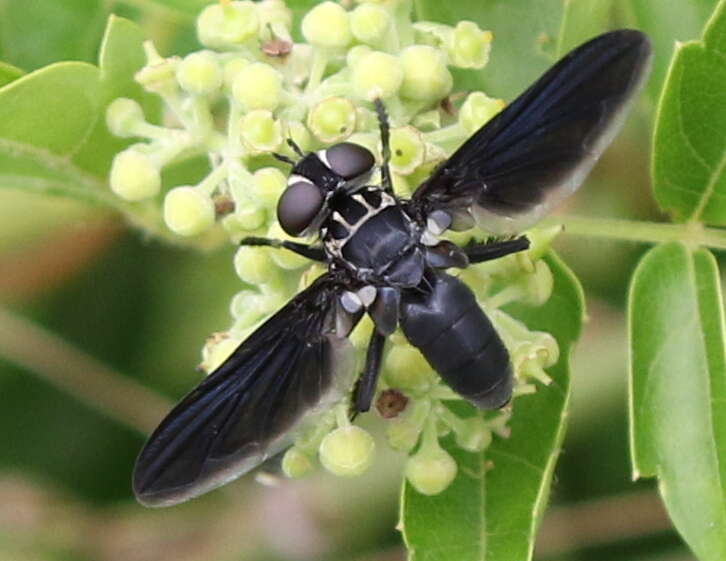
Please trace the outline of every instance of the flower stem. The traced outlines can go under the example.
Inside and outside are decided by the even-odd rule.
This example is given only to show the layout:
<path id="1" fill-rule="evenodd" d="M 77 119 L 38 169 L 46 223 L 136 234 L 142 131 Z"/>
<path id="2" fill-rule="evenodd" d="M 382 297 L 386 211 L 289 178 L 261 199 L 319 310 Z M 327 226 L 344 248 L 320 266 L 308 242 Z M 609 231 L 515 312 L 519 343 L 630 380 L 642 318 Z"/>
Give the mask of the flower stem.
<path id="1" fill-rule="evenodd" d="M 540 224 L 545 227 L 560 224 L 564 227 L 564 233 L 588 237 L 608 238 L 616 240 L 631 241 L 643 243 L 661 243 L 673 241 L 679 241 L 694 247 L 704 246 L 719 249 L 726 249 L 726 230 L 706 227 L 699 223 L 695 222 L 676 224 L 616 219 L 607 219 L 571 216 L 560 216 L 546 219 Z"/>

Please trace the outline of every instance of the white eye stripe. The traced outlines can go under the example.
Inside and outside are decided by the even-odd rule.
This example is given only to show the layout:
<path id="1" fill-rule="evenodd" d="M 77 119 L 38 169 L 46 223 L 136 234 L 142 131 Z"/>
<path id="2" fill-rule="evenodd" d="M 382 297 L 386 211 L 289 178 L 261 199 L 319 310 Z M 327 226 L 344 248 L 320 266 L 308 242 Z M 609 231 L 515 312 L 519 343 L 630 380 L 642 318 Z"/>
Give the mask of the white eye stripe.
<path id="1" fill-rule="evenodd" d="M 306 177 L 296 174 L 292 174 L 288 177 L 287 184 L 288 187 L 295 183 L 301 183 L 299 182 L 307 183 L 311 185 L 315 185 L 311 180 Z"/>
<path id="2" fill-rule="evenodd" d="M 316 154 L 321 161 L 327 168 L 332 170 L 331 166 L 328 160 L 327 153 L 327 149 L 323 149 L 316 152 Z"/>

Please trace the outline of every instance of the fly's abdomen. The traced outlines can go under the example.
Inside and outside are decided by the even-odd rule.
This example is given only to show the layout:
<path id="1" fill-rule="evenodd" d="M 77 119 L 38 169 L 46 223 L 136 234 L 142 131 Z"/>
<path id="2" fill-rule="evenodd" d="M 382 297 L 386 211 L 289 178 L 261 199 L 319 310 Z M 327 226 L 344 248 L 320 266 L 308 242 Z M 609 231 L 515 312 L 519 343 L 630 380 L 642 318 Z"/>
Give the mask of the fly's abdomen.
<path id="1" fill-rule="evenodd" d="M 426 293 L 407 291 L 402 295 L 401 310 L 401 327 L 408 340 L 419 349 L 432 367 L 451 388 L 478 407 L 484 409 L 494 409 L 505 405 L 511 398 L 513 380 L 508 352 L 490 321 L 479 307 L 471 290 L 459 280 L 449 275 L 437 272 L 428 274 L 426 278 L 433 288 Z"/>

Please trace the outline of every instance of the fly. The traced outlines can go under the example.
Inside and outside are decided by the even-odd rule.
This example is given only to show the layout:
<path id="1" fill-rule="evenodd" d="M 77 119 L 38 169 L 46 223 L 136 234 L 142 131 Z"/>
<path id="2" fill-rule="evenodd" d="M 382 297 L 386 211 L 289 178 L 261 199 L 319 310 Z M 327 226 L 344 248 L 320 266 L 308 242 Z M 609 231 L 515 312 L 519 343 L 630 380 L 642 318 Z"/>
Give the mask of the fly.
<path id="1" fill-rule="evenodd" d="M 445 269 L 462 268 L 529 248 L 526 236 L 514 237 L 577 189 L 621 126 L 626 109 L 647 72 L 650 48 L 646 35 L 634 30 L 617 30 L 596 37 L 567 54 L 512 103 L 479 129 L 406 200 L 394 195 L 389 168 L 389 125 L 383 103 L 375 101 L 381 128 L 382 158 L 380 185 L 368 183 L 375 166 L 374 154 L 359 145 L 343 142 L 316 153 L 299 154 L 297 162 L 281 157 L 293 166 L 286 189 L 278 201 L 277 218 L 284 231 L 293 236 L 316 234 L 319 241 L 313 245 L 261 238 L 246 238 L 243 245 L 280 247 L 326 265 L 328 270 L 264 323 L 168 414 L 146 443 L 136 463 L 133 484 L 138 501 L 151 506 L 173 505 L 206 492 L 243 474 L 289 445 L 289 435 L 311 411 L 324 410 L 350 390 L 347 336 L 366 313 L 374 323 L 363 370 L 355 384 L 351 400 L 354 414 L 370 410 L 387 338 L 398 326 L 448 386 L 480 409 L 496 409 L 508 403 L 512 395 L 513 377 L 508 352 L 489 319 L 477 304 L 473 292 Z M 476 226 L 501 237 L 493 241 L 462 247 L 438 238 L 446 230 L 462 230 Z"/>

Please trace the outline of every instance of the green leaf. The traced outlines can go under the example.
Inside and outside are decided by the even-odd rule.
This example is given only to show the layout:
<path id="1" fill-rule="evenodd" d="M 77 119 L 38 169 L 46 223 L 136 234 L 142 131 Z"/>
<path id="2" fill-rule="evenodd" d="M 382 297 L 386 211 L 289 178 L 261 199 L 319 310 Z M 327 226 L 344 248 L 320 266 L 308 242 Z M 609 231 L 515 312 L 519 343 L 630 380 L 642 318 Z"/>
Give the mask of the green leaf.
<path id="1" fill-rule="evenodd" d="M 9 83 L 22 76 L 24 73 L 22 70 L 10 64 L 0 62 L 0 87 L 1 87 Z"/>
<path id="2" fill-rule="evenodd" d="M 726 558 L 726 384 L 723 304 L 716 261 L 706 249 L 690 250 L 682 244 L 674 242 L 656 247 L 643 258 L 634 275 L 629 302 L 629 322 L 631 353 L 630 403 L 631 447 L 634 477 L 657 475 L 661 493 L 674 524 L 701 561 L 721 561 Z"/>
<path id="3" fill-rule="evenodd" d="M 719 226 L 726 225 L 726 105 L 723 100 L 726 86 L 726 0 L 721 0 L 706 27 L 702 40 L 679 45 L 668 73 L 659 106 L 654 139 L 654 152 L 652 166 L 655 195 L 660 206 L 678 220 L 700 221 Z"/>
<path id="4" fill-rule="evenodd" d="M 415 0 L 415 14 L 417 20 L 429 20 L 452 25 L 462 20 L 476 21 L 481 28 L 493 31 L 494 37 L 490 62 L 483 70 L 457 72 L 457 89 L 484 89 L 490 95 L 511 100 L 529 86 L 533 80 L 554 62 L 563 12 L 563 0 L 508 0 L 504 2 L 483 2 L 479 0 L 458 0 L 454 2 L 445 2 L 438 0 Z"/>
<path id="5" fill-rule="evenodd" d="M 490 447 L 481 454 L 467 453 L 446 441 L 442 443 L 459 464 L 459 472 L 453 484 L 440 495 L 429 497 L 420 494 L 406 483 L 402 491 L 401 526 L 411 561 L 523 561 L 531 558 L 538 524 L 547 502 L 550 482 L 564 432 L 567 405 L 569 401 L 569 358 L 571 347 L 579 335 L 583 314 L 583 299 L 581 289 L 574 276 L 555 255 L 546 257 L 555 278 L 554 294 L 545 305 L 537 308 L 518 306 L 507 309 L 533 329 L 550 332 L 558 339 L 561 352 L 560 361 L 548 371 L 554 382 L 548 387 L 540 386 L 535 394 L 516 398 L 509 439 L 496 438 Z M 493 469 L 486 469 L 487 462 L 493 462 Z"/>
<path id="6" fill-rule="evenodd" d="M 627 25 L 641 30 L 648 34 L 653 44 L 653 58 L 651 75 L 646 86 L 646 90 L 650 98 L 655 101 L 660 93 L 665 78 L 676 41 L 688 41 L 698 36 L 712 12 L 718 0 L 692 0 L 669 3 L 666 10 L 662 0 L 622 0 L 622 8 L 626 13 Z"/>
<path id="7" fill-rule="evenodd" d="M 613 0 L 592 0 L 585 2 L 578 0 L 564 0 L 564 6 L 560 30 L 558 38 L 556 51 L 557 57 L 561 57 L 577 46 L 607 30 L 611 14 Z"/>
<path id="8" fill-rule="evenodd" d="M 66 62 L 51 65 L 16 80 L 0 90 L 0 188 L 15 188 L 87 199 L 117 206 L 121 205 L 106 187 L 106 175 L 112 154 L 125 145 L 107 132 L 104 120 L 105 107 L 110 100 L 120 95 L 133 97 L 148 105 L 138 86 L 133 81 L 133 74 L 143 63 L 141 32 L 135 24 L 113 16 L 109 21 L 101 57 L 101 69 L 86 63 Z"/>

